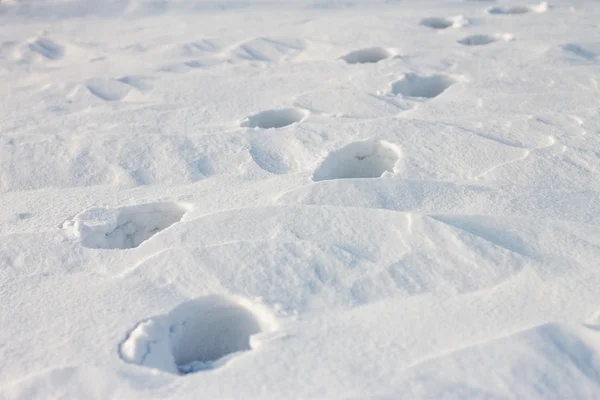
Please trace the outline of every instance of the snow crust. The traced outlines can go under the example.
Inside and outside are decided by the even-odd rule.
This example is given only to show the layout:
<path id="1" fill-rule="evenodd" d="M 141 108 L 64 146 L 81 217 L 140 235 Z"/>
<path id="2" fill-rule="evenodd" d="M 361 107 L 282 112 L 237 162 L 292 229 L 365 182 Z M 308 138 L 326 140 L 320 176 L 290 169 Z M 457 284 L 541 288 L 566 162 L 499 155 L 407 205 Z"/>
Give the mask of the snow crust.
<path id="1" fill-rule="evenodd" d="M 0 385 L 0 399 L 470 399 L 600 399 L 600 85 L 600 3 L 593 0 L 516 1 L 434 0 L 170 0 L 0 0 Z"/>

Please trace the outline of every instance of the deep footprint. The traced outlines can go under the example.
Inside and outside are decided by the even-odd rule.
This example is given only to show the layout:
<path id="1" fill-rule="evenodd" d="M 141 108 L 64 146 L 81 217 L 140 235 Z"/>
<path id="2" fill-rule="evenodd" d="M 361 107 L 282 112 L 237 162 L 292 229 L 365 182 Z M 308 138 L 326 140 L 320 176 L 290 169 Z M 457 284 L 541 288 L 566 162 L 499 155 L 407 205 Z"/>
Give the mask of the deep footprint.
<path id="1" fill-rule="evenodd" d="M 497 34 L 493 35 L 480 34 L 474 35 L 469 36 L 457 41 L 461 44 L 467 46 L 480 46 L 485 45 L 502 40 L 509 41 L 513 39 L 512 35 L 507 34 L 501 35 Z"/>
<path id="2" fill-rule="evenodd" d="M 420 25 L 437 30 L 441 30 L 446 29 L 452 27 L 457 28 L 463 26 L 467 24 L 467 20 L 461 15 L 451 18 L 425 18 L 421 20 Z"/>
<path id="3" fill-rule="evenodd" d="M 330 153 L 317 168 L 313 175 L 313 181 L 318 181 L 338 179 L 361 178 L 379 178 L 387 172 L 391 173 L 395 172 L 396 166 L 401 156 L 401 152 L 398 146 L 383 140 L 366 140 L 352 143 Z"/>
<path id="4" fill-rule="evenodd" d="M 421 76 L 410 73 L 405 75 L 403 79 L 393 83 L 391 86 L 391 90 L 393 94 L 407 97 L 424 98 L 432 98 L 441 94 L 455 82 L 454 80 L 446 76 L 441 75 Z"/>
<path id="5" fill-rule="evenodd" d="M 255 347 L 250 338 L 257 333 L 276 330 L 276 320 L 268 311 L 244 299 L 219 295 L 210 295 L 186 302 L 173 309 L 170 313 L 145 320 L 138 324 L 121 344 L 119 349 L 121 357 L 128 362 L 176 374 L 185 374 L 214 368 L 224 363 L 234 354 L 250 350 Z"/>
<path id="6" fill-rule="evenodd" d="M 65 222 L 62 227 L 66 229 L 86 247 L 96 249 L 126 249 L 135 248 L 159 232 L 180 221 L 185 213 L 189 210 L 189 207 L 174 203 L 154 203 L 117 208 L 91 208 L 78 214 L 70 220 Z"/>
<path id="7" fill-rule="evenodd" d="M 255 115 L 247 117 L 241 124 L 242 127 L 261 128 L 265 129 L 280 128 L 299 122 L 305 119 L 308 114 L 307 112 L 300 110 L 291 108 L 289 109 L 269 110 L 261 112 Z"/>
<path id="8" fill-rule="evenodd" d="M 381 47 L 372 47 L 351 52 L 341 58 L 342 59 L 349 64 L 377 63 L 378 62 L 389 58 L 393 56 L 393 53 L 388 49 Z"/>

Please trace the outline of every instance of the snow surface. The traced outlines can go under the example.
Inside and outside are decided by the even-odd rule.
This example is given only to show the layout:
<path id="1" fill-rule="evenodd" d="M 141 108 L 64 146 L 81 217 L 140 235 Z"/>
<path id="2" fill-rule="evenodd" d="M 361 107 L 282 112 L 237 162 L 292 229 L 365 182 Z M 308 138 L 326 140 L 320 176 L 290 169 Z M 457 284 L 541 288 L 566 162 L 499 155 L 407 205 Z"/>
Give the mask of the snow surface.
<path id="1" fill-rule="evenodd" d="M 600 399 L 600 2 L 593 0 L 555 0 L 550 2 L 455 0 L 2 0 L 0 12 L 0 399 L 212 399 L 216 398 L 461 399 Z"/>

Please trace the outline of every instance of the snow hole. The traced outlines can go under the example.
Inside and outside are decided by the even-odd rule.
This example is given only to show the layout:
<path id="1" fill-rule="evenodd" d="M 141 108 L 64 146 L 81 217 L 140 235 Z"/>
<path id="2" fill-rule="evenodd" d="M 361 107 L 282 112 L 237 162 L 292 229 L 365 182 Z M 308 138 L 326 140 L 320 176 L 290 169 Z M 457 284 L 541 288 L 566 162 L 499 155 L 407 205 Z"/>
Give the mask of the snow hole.
<path id="1" fill-rule="evenodd" d="M 440 30 L 448 28 L 453 26 L 454 25 L 454 21 L 448 19 L 442 18 L 424 18 L 426 19 L 422 19 L 420 24 L 427 27 Z"/>
<path id="2" fill-rule="evenodd" d="M 120 355 L 125 361 L 178 374 L 185 374 L 214 368 L 223 364 L 236 354 L 250 350 L 260 344 L 260 340 L 252 340 L 253 336 L 261 332 L 272 331 L 277 328 L 273 318 L 269 312 L 242 298 L 219 295 L 210 295 L 186 302 L 173 309 L 170 313 L 143 321 L 132 330 L 120 347 Z"/>
<path id="3" fill-rule="evenodd" d="M 300 110 L 291 108 L 289 109 L 269 110 L 261 112 L 255 115 L 247 117 L 241 124 L 242 127 L 261 128 L 265 129 L 280 128 L 302 121 L 307 116 L 307 112 Z"/>
<path id="4" fill-rule="evenodd" d="M 454 80 L 446 76 L 441 75 L 421 76 L 410 73 L 405 75 L 402 79 L 392 84 L 391 89 L 392 93 L 396 95 L 402 95 L 406 97 L 427 98 L 432 98 L 438 96 L 454 83 Z"/>
<path id="5" fill-rule="evenodd" d="M 172 203 L 152 203 L 113 209 L 109 208 L 94 208 L 83 211 L 63 224 L 63 228 L 70 230 L 72 234 L 80 240 L 83 246 L 95 249 L 126 249 L 135 248 L 159 232 L 180 221 L 188 210 L 188 206 Z"/>
<path id="6" fill-rule="evenodd" d="M 376 178 L 380 177 L 386 173 L 393 173 L 396 165 L 400 158 L 401 152 L 399 148 L 395 145 L 386 141 L 380 140 L 366 140 L 352 143 L 330 153 L 317 168 L 313 175 L 313 181 L 319 181 L 337 179 L 360 178 Z"/>
<path id="7" fill-rule="evenodd" d="M 472 35 L 464 38 L 458 41 L 461 44 L 468 46 L 477 46 L 489 44 L 494 42 L 498 40 L 497 36 L 480 34 L 478 35 Z"/>
<path id="8" fill-rule="evenodd" d="M 393 55 L 391 51 L 385 48 L 381 47 L 372 47 L 354 51 L 341 58 L 349 64 L 376 63 L 382 60 L 389 58 Z"/>

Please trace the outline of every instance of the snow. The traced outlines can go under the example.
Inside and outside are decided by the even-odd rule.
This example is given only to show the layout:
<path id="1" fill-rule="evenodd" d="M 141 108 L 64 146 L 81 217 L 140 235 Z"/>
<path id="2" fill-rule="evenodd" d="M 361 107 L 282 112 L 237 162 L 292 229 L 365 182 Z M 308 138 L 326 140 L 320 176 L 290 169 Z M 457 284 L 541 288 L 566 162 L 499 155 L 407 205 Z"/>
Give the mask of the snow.
<path id="1" fill-rule="evenodd" d="M 599 2 L 592 0 L 555 0 L 550 2 L 450 0 L 170 0 L 47 0 L 0 0 L 0 348 L 0 399 L 372 398 L 443 399 L 473 398 L 590 399 L 600 398 L 600 154 L 600 80 Z"/>

